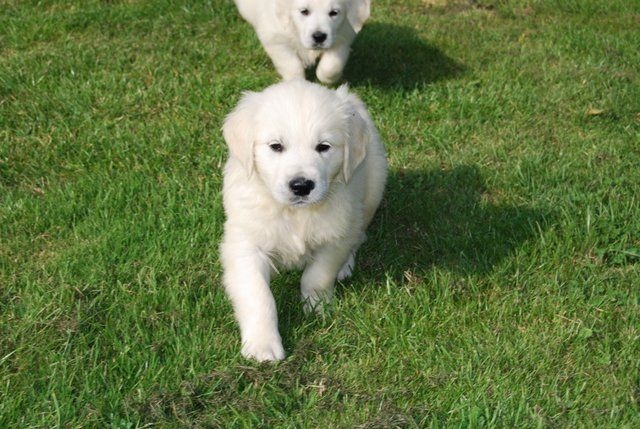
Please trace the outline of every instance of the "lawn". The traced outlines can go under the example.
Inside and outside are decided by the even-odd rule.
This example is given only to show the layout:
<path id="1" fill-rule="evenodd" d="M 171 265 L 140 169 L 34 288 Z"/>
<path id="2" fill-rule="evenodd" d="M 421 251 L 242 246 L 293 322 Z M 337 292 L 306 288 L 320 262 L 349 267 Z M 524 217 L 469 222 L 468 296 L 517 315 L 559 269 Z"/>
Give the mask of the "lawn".
<path id="1" fill-rule="evenodd" d="M 227 155 L 219 127 L 244 90 L 260 90 L 279 79 L 250 26 L 241 19 L 231 0 L 102 0 L 70 1 L 0 0 L 0 428 L 174 427 L 392 428 L 455 427 L 640 427 L 640 2 L 628 0 L 374 0 L 372 15 L 356 41 L 344 78 L 367 105 L 389 152 L 390 175 L 385 197 L 360 254 L 353 278 L 338 285 L 336 302 L 324 317 L 304 316 L 298 297 L 299 273 L 281 274 L 273 283 L 287 359 L 279 364 L 257 364 L 240 357 L 239 333 L 222 288 L 218 249 L 224 217 L 221 202 L 221 170 Z"/>

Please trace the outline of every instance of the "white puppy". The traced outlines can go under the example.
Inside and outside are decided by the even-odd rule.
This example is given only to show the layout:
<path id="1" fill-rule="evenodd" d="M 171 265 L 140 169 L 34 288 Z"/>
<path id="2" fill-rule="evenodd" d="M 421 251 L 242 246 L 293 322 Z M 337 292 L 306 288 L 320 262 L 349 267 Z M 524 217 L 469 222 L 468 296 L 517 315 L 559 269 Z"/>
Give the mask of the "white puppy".
<path id="1" fill-rule="evenodd" d="M 223 199 L 226 216 L 221 252 L 225 288 L 234 308 L 241 332 L 243 356 L 261 361 L 284 359 L 284 351 L 278 330 L 276 307 L 269 285 L 271 275 L 277 266 L 287 268 L 304 267 L 301 282 L 301 292 L 306 310 L 320 310 L 323 303 L 331 299 L 336 279 L 341 280 L 351 274 L 356 250 L 365 238 L 365 229 L 371 220 L 381 200 L 386 179 L 386 160 L 383 145 L 363 103 L 344 86 L 334 91 L 301 79 L 274 85 L 259 93 L 246 92 L 235 109 L 224 121 L 223 132 L 230 154 L 224 172 Z"/>
<path id="2" fill-rule="evenodd" d="M 325 84 L 335 83 L 342 76 L 342 71 L 349 57 L 351 43 L 370 14 L 370 0 L 235 0 L 238 9 L 243 18 L 253 26 L 265 50 L 272 60 L 277 70 L 284 80 L 305 77 L 304 70 L 318 62 L 316 72 L 318 79 Z"/>

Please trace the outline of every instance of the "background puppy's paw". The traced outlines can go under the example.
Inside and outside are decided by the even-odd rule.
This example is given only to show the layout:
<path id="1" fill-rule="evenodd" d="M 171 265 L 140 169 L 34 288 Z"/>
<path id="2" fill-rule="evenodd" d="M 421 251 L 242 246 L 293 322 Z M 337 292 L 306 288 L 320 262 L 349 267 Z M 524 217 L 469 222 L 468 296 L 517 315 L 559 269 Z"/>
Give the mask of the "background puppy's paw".
<path id="1" fill-rule="evenodd" d="M 338 82 L 342 75 L 341 71 L 337 73 L 333 74 L 328 74 L 323 72 L 319 70 L 318 69 L 316 75 L 319 81 L 326 85 L 332 85 Z"/>
<path id="2" fill-rule="evenodd" d="M 343 64 L 333 60 L 324 58 L 318 63 L 318 67 L 316 69 L 316 75 L 318 78 L 318 80 L 326 85 L 332 85 L 340 80 L 342 74 Z"/>
<path id="3" fill-rule="evenodd" d="M 259 362 L 274 361 L 278 361 L 284 359 L 285 353 L 280 338 L 265 339 L 263 338 L 253 338 L 255 339 L 244 340 L 241 353 L 245 358 L 255 360 Z"/>

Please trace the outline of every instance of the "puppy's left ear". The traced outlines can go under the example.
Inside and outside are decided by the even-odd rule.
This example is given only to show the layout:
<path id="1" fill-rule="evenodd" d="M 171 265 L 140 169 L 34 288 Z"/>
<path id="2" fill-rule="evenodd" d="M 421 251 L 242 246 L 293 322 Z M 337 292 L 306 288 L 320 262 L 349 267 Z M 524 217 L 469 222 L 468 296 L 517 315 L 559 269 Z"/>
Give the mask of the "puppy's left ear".
<path id="1" fill-rule="evenodd" d="M 370 15 L 370 8 L 371 0 L 352 0 L 349 4 L 347 11 L 347 18 L 349 22 L 357 34 L 360 31 L 364 23 Z"/>
<path id="2" fill-rule="evenodd" d="M 368 145 L 372 138 L 372 128 L 363 102 L 356 96 L 348 92 L 348 87 L 345 83 L 336 90 L 337 95 L 343 100 L 348 123 L 348 132 L 347 141 L 344 146 L 343 165 L 343 174 L 344 182 L 348 183 L 354 172 L 366 156 Z"/>
<path id="3" fill-rule="evenodd" d="M 289 25 L 290 19 L 289 13 L 290 13 L 289 6 L 291 2 L 286 0 L 275 0 L 275 9 L 276 17 L 285 25 Z"/>
<path id="4" fill-rule="evenodd" d="M 254 163 L 253 151 L 254 145 L 254 138 L 252 122 L 255 111 L 256 99 L 259 94 L 254 92 L 245 92 L 236 108 L 225 118 L 222 129 L 224 138 L 229 148 L 230 156 L 238 160 L 245 168 L 249 177 L 253 173 Z"/>

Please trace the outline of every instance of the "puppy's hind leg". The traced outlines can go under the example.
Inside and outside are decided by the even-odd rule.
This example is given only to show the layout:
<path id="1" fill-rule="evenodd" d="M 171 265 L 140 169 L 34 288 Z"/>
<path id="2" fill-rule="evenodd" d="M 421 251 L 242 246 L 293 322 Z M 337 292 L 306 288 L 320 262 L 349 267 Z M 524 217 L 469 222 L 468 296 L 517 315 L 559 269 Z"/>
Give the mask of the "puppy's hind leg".
<path id="1" fill-rule="evenodd" d="M 356 251 L 354 248 L 349 254 L 347 259 L 339 271 L 337 277 L 337 281 L 341 281 L 351 276 L 353 269 L 355 266 L 355 257 Z"/>
<path id="2" fill-rule="evenodd" d="M 337 280 L 341 281 L 351 276 L 355 265 L 355 260 L 356 254 L 359 248 L 366 239 L 366 234 L 363 233 L 361 237 L 359 242 L 355 245 L 354 245 L 349 254 L 346 260 L 339 271 L 337 276 Z"/>
<path id="3" fill-rule="evenodd" d="M 335 281 L 339 271 L 344 262 L 349 257 L 350 246 L 344 246 L 333 244 L 329 244 L 320 248 L 314 253 L 312 261 L 308 264 L 303 273 L 301 281 L 301 293 L 304 304 L 304 310 L 308 313 L 312 311 L 322 313 L 324 304 L 328 304 L 331 300 L 333 296 Z"/>

